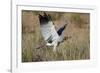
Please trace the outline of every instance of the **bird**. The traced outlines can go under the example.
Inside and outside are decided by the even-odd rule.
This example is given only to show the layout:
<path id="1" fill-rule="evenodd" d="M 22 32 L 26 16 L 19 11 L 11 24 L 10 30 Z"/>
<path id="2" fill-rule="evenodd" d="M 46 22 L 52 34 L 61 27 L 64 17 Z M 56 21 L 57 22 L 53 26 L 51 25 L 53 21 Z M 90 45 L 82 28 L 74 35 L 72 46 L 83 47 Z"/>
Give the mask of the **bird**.
<path id="1" fill-rule="evenodd" d="M 55 26 L 51 17 L 49 14 L 46 14 L 45 11 L 43 15 L 39 14 L 38 16 L 40 25 L 40 29 L 43 37 L 46 42 L 46 45 L 49 46 L 53 46 L 53 51 L 56 51 L 57 46 L 62 42 L 63 42 L 63 41 L 65 38 L 63 34 L 62 34 L 65 29 L 67 25 L 68 24 L 65 24 L 56 31 Z"/>

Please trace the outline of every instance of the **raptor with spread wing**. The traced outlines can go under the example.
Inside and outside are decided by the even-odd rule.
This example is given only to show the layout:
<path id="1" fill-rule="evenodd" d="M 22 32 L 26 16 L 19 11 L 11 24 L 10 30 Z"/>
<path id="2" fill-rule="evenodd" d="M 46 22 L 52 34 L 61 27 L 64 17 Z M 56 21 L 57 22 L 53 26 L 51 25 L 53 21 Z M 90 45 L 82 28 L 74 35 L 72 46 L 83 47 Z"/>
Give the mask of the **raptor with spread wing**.
<path id="1" fill-rule="evenodd" d="M 39 17 L 40 26 L 41 32 L 43 36 L 43 37 L 47 44 L 45 45 L 49 46 L 53 46 L 54 47 L 53 49 L 55 52 L 57 45 L 58 47 L 58 44 L 62 42 L 64 39 L 64 38 L 63 34 L 62 34 L 65 29 L 67 24 L 66 24 L 61 27 L 60 27 L 58 31 L 56 31 L 54 24 L 50 15 L 45 13 L 44 11 L 44 15 L 40 15 L 40 13 L 38 17 Z"/>

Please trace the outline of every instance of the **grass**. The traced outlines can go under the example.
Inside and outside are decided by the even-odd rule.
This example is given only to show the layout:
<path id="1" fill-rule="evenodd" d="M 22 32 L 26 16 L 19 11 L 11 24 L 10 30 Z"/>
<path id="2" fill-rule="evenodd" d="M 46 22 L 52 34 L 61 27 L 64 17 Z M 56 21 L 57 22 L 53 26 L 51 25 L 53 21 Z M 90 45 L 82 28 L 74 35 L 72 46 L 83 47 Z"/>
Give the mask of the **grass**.
<path id="1" fill-rule="evenodd" d="M 86 17 L 87 16 L 82 16 L 82 14 L 69 13 L 60 14 L 63 16 L 61 16 L 58 15 L 59 18 L 60 16 L 60 21 L 59 19 L 57 20 L 55 16 L 54 20 L 55 19 L 54 23 L 57 24 L 54 26 L 60 27 L 59 23 L 63 23 L 64 19 L 66 20 L 67 18 L 68 22 L 69 22 L 67 27 L 63 34 L 68 37 L 67 39 L 58 46 L 56 52 L 53 52 L 53 47 L 49 47 L 45 45 L 45 42 L 41 34 L 40 29 L 39 22 L 37 17 L 36 15 L 38 14 L 31 12 L 33 11 L 27 11 L 25 12 L 27 13 L 23 12 L 23 16 L 22 19 L 23 19 L 22 23 L 23 27 L 22 25 L 22 32 L 23 30 L 22 35 L 22 62 L 32 62 L 49 61 L 53 61 L 68 60 L 68 61 L 71 60 L 83 60 L 90 59 L 90 37 L 89 33 L 90 35 L 89 28 L 88 29 L 87 24 L 89 27 L 89 22 L 85 23 L 82 22 L 90 19 L 86 19 Z M 44 46 L 39 48 L 40 49 L 36 49 L 36 47 L 41 46 L 39 45 L 44 44 Z M 83 24 L 86 27 L 84 28 L 83 29 Z M 85 19 L 82 19 L 82 17 L 85 17 Z M 53 17 L 53 15 L 55 14 L 51 13 Z M 88 18 L 90 16 L 88 15 L 87 15 Z M 59 14 L 58 12 L 56 15 Z M 78 24 L 78 28 L 77 26 Z"/>
<path id="2" fill-rule="evenodd" d="M 74 36 L 66 40 L 58 46 L 56 52 L 53 52 L 53 47 L 49 47 L 45 46 L 38 49 L 36 49 L 36 46 L 38 46 L 42 43 L 39 41 L 44 41 L 43 38 L 42 38 L 37 41 L 36 40 L 37 37 L 36 34 L 32 33 L 23 33 L 22 36 L 22 61 L 25 62 L 30 62 L 45 61 L 53 61 L 57 60 L 55 61 L 60 60 L 76 60 L 89 59 L 90 57 L 89 37 L 86 35 L 85 36 L 80 38 L 79 36 Z M 83 40 L 79 40 L 82 38 L 83 38 Z M 82 31 L 81 32 L 83 35 Z"/>

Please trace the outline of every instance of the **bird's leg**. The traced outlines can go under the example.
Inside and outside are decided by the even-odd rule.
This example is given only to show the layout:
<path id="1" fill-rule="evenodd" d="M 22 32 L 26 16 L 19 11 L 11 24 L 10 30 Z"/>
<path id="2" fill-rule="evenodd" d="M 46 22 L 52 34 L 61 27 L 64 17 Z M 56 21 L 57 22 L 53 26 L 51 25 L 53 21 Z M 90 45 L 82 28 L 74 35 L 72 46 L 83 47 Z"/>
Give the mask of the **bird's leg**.
<path id="1" fill-rule="evenodd" d="M 58 44 L 58 42 L 54 42 L 52 43 L 48 43 L 45 45 L 49 46 L 53 46 L 53 50 L 55 53 L 56 49 L 56 48 Z"/>
<path id="2" fill-rule="evenodd" d="M 55 42 L 54 45 L 53 51 L 55 52 L 56 50 L 56 48 L 58 44 L 59 43 Z"/>

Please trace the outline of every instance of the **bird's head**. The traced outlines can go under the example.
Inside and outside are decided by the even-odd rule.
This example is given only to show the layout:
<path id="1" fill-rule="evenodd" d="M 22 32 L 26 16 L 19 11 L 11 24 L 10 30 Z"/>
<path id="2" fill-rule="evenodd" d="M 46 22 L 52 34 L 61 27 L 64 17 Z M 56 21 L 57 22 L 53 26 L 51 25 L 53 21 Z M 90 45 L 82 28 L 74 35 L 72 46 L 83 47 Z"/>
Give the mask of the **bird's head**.
<path id="1" fill-rule="evenodd" d="M 73 37 L 69 36 L 64 36 L 64 39 L 62 40 L 67 40 Z"/>
<path id="2" fill-rule="evenodd" d="M 67 40 L 67 36 L 66 38 L 65 36 L 63 40 Z"/>

